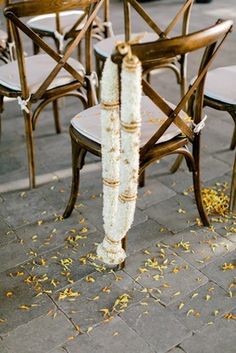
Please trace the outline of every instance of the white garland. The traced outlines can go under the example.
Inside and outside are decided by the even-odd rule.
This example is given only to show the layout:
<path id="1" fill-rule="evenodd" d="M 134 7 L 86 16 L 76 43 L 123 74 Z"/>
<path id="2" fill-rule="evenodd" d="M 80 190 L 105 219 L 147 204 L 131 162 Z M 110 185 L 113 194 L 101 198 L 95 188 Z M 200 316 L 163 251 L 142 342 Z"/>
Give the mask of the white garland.
<path id="1" fill-rule="evenodd" d="M 138 182 L 139 160 L 139 149 L 141 116 L 140 112 L 141 94 L 141 65 L 137 58 L 133 56 L 127 55 L 124 59 L 122 64 L 121 85 L 121 120 L 119 117 L 119 86 L 118 67 L 109 59 L 105 62 L 101 86 L 102 107 L 101 112 L 102 138 L 102 158 L 103 180 L 103 213 L 105 237 L 102 243 L 98 245 L 97 252 L 102 261 L 109 265 L 121 264 L 127 255 L 122 247 L 121 240 L 125 237 L 132 224 L 134 216 L 136 202 Z"/>

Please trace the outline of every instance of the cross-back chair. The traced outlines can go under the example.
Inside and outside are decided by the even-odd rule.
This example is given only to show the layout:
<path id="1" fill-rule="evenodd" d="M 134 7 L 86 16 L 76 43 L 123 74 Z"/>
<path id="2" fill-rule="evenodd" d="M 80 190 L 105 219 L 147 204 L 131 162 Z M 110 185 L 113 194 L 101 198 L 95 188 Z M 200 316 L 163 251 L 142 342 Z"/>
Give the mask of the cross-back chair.
<path id="1" fill-rule="evenodd" d="M 161 40 L 171 37 L 172 33 L 180 22 L 181 26 L 181 35 L 187 35 L 189 28 L 189 24 L 191 11 L 194 0 L 185 0 L 185 1 L 169 24 L 166 24 L 164 28 L 157 23 L 157 21 L 152 19 L 152 18 L 136 0 L 123 0 L 124 26 L 124 34 L 115 35 L 105 39 L 95 44 L 94 49 L 96 68 L 96 70 L 100 79 L 103 66 L 105 61 L 112 53 L 113 49 L 117 42 L 125 40 L 127 42 L 140 35 L 142 36 L 141 42 L 150 42 L 158 39 Z M 162 57 L 156 64 L 147 74 L 154 70 L 159 69 L 168 68 L 172 70 L 175 74 L 180 87 L 181 95 L 185 94 L 187 85 L 186 80 L 187 60 L 186 55 L 175 56 L 166 58 Z M 139 16 L 140 20 L 143 24 L 148 26 L 148 32 L 134 33 L 132 22 L 132 13 L 136 12 Z"/>
<path id="2" fill-rule="evenodd" d="M 49 103 L 53 103 L 53 110 L 56 129 L 57 134 L 61 131 L 59 120 L 58 99 L 65 96 L 74 96 L 80 99 L 84 106 L 89 106 L 93 104 L 95 100 L 91 67 L 91 33 L 94 19 L 103 3 L 103 0 L 72 0 L 68 2 L 67 0 L 58 0 L 56 1 L 40 0 L 40 7 L 36 1 L 30 0 L 26 2 L 18 2 L 10 5 L 5 9 L 4 13 L 11 25 L 16 48 L 17 60 L 0 67 L 0 113 L 3 109 L 3 100 L 4 96 L 17 98 L 24 117 L 25 127 L 25 134 L 27 150 L 30 187 L 35 187 L 35 168 L 33 138 L 33 132 L 38 116 Z M 44 13 L 61 12 L 71 10 L 79 7 L 88 14 L 84 26 L 67 49 L 64 55 L 60 55 L 45 42 L 31 29 L 23 22 L 21 18 Z M 26 35 L 42 49 L 45 53 L 27 57 L 24 56 L 24 43 L 21 37 L 22 33 Z M 72 53 L 80 42 L 85 36 L 86 48 L 85 54 L 86 62 L 85 67 L 79 62 L 71 57 Z M 37 103 L 36 107 L 32 106 Z"/>
<path id="3" fill-rule="evenodd" d="M 75 9 L 69 11 L 52 13 L 48 14 L 41 14 L 32 18 L 27 22 L 28 26 L 34 30 L 40 37 L 48 37 L 53 39 L 59 53 L 62 53 L 68 44 L 78 33 L 83 27 L 86 21 L 87 14 L 82 10 Z M 96 16 L 93 25 L 92 36 L 99 40 L 108 37 L 112 32 L 112 28 L 110 20 L 109 0 L 105 0 L 104 5 L 102 11 L 100 11 L 99 16 Z M 39 52 L 39 48 L 34 42 L 34 54 L 37 54 Z M 78 57 L 80 57 L 80 47 L 77 48 L 79 53 Z"/>
<path id="4" fill-rule="evenodd" d="M 230 149 L 234 150 L 236 146 L 236 95 L 235 91 L 236 71 L 236 64 L 231 66 L 220 67 L 210 70 L 207 75 L 205 84 L 204 93 L 204 105 L 220 111 L 225 111 L 230 115 L 233 120 L 234 124 L 234 128 L 232 137 L 230 145 Z M 235 197 L 233 191 L 233 185 L 235 185 L 235 164 L 233 167 L 232 185 L 230 195 L 230 204 L 229 210 L 233 211 L 235 207 Z M 171 167 L 171 172 L 176 172 L 180 165 L 183 157 L 179 156 Z"/>
<path id="5" fill-rule="evenodd" d="M 192 174 L 196 203 L 203 225 L 208 226 L 209 222 L 202 202 L 200 172 L 200 143 L 204 82 L 208 69 L 218 52 L 222 44 L 232 27 L 232 20 L 220 22 L 208 28 L 188 35 L 146 43 L 131 45 L 132 53 L 138 57 L 142 64 L 143 74 L 142 86 L 144 95 L 141 104 L 141 113 L 142 117 L 139 174 L 140 178 L 148 166 L 165 156 L 172 154 L 179 154 L 183 155 Z M 163 58 L 170 58 L 199 50 L 205 48 L 195 82 L 175 106 L 162 97 L 158 93 L 145 78 L 148 71 L 156 66 L 157 62 Z M 100 116 L 101 104 L 88 109 L 71 119 L 70 131 L 72 147 L 72 180 L 71 195 L 64 213 L 65 218 L 70 216 L 76 201 L 79 189 L 80 171 L 84 164 L 86 152 L 102 157 L 101 150 Z M 112 56 L 113 62 L 120 65 L 122 57 L 119 51 L 124 49 L 126 45 L 118 45 L 117 50 Z M 184 110 L 187 103 L 191 104 L 193 114 L 191 122 Z M 188 148 L 188 144 L 192 144 L 192 153 Z"/>

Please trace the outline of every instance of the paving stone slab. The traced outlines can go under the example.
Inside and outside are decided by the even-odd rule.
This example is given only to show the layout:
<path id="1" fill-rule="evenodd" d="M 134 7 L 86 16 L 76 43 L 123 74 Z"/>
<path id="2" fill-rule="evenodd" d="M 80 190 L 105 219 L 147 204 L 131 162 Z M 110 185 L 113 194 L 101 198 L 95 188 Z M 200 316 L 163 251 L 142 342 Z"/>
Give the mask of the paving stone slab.
<path id="1" fill-rule="evenodd" d="M 44 185 L 40 186 L 39 190 L 38 190 L 42 198 L 46 200 L 48 204 L 55 208 L 57 211 L 61 209 L 65 209 L 66 205 L 67 200 L 68 201 L 70 193 L 70 188 L 66 189 L 62 179 L 61 181 L 54 173 L 53 179 L 48 182 Z"/>
<path id="2" fill-rule="evenodd" d="M 0 325 L 0 334 L 6 333 L 25 323 L 29 322 L 33 319 L 46 313 L 50 310 L 56 308 L 52 301 L 44 294 L 39 297 L 35 296 L 35 292 L 32 285 L 26 280 L 30 278 L 28 274 L 23 268 L 19 267 L 17 268 L 13 268 L 6 272 L 2 272 L 0 275 L 0 303 L 1 301 L 0 310 L 0 316 L 1 320 Z"/>
<path id="3" fill-rule="evenodd" d="M 64 133 L 59 136 L 56 134 L 51 134 L 51 137 L 47 136 L 44 138 L 37 138 L 37 144 L 40 149 L 40 153 L 39 157 L 43 162 L 46 167 L 50 168 L 50 170 L 54 172 L 62 169 L 67 168 L 70 163 L 71 159 L 71 155 L 70 138 L 67 133 Z M 60 153 L 57 152 L 60 151 Z"/>
<path id="4" fill-rule="evenodd" d="M 8 224 L 15 228 L 28 224 L 40 221 L 45 219 L 48 215 L 52 215 L 56 213 L 56 210 L 49 205 L 41 196 L 37 190 L 33 190 L 29 191 L 24 191 L 17 193 L 15 192 L 4 194 L 5 201 L 2 205 L 1 210 L 1 214 L 2 216 Z"/>
<path id="5" fill-rule="evenodd" d="M 228 240 L 229 240 L 234 243 L 236 243 L 236 232 L 235 221 L 235 217 L 232 213 L 232 215 L 227 215 L 227 217 L 219 217 L 214 219 L 217 221 L 213 222 L 213 224 L 217 233 Z"/>
<path id="6" fill-rule="evenodd" d="M 192 199 L 187 196 L 178 195 L 156 205 L 152 206 L 144 211 L 148 216 L 164 226 L 169 230 L 175 233 L 176 232 L 182 231 L 187 228 L 191 226 L 195 223 L 196 218 L 199 217 L 196 205 L 194 204 Z"/>
<path id="7" fill-rule="evenodd" d="M 0 218 L 0 235 L 1 233 L 0 240 L 0 247 L 1 247 L 8 244 L 13 241 L 17 239 L 15 234 L 11 227 L 5 222 L 4 221 L 4 220 Z"/>
<path id="8" fill-rule="evenodd" d="M 216 176 L 219 177 L 223 175 L 228 171 L 231 169 L 229 165 L 215 158 L 210 155 L 209 154 L 206 158 L 202 159 L 201 164 L 201 172 L 202 170 L 201 177 L 203 182 L 206 182 L 210 180 L 215 178 Z"/>
<path id="9" fill-rule="evenodd" d="M 231 353 L 235 353 L 236 339 L 235 333 L 236 329 L 236 320 L 228 320 L 223 318 L 216 321 L 215 324 L 206 327 L 200 332 L 194 335 L 190 338 L 181 343 L 181 348 L 183 348 L 185 352 L 190 353 L 197 353 L 201 352 L 214 353 L 220 353 L 224 352 Z"/>
<path id="10" fill-rule="evenodd" d="M 13 141 L 14 148 L 7 148 L 7 153 L 1 153 L 0 160 L 1 169 L 0 178 L 0 187 L 2 192 L 6 192 L 6 189 L 8 189 L 8 183 L 14 182 L 18 181 L 18 188 L 22 180 L 27 181 L 27 185 L 26 187 L 27 189 L 29 184 L 28 181 L 27 154 L 25 143 L 25 136 L 20 136 L 20 140 L 17 146 Z M 39 155 L 36 144 L 35 146 L 36 166 L 36 175 L 43 174 L 47 172 L 43 164 L 38 157 Z M 17 186 L 14 190 L 18 190 Z M 18 135 L 17 133 L 13 138 Z M 1 151 L 5 150 L 5 148 L 2 149 Z M 24 129 L 23 127 L 22 131 L 23 133 Z M 3 185 L 5 185 L 5 190 L 3 186 Z"/>
<path id="11" fill-rule="evenodd" d="M 26 247 L 22 244 L 21 244 L 19 240 L 15 240 L 8 244 L 0 247 L 0 260 L 1 258 L 0 272 L 2 272 L 6 270 L 16 266 L 22 263 L 27 261 L 32 257 L 29 253 L 29 248 Z"/>
<path id="12" fill-rule="evenodd" d="M 121 318 L 143 339 L 151 345 L 156 353 L 162 353 L 166 352 L 181 342 L 187 337 L 191 335 L 191 331 L 190 331 L 176 319 L 174 315 L 166 308 L 164 308 L 157 302 L 150 298 L 145 300 L 146 305 L 143 305 L 144 301 L 136 305 L 129 308 L 128 310 L 121 314 Z"/>
<path id="13" fill-rule="evenodd" d="M 71 323 L 62 313 L 58 312 L 56 316 L 41 316 L 33 320 L 26 324 L 22 325 L 18 327 L 7 335 L 3 337 L 3 342 L 9 349 L 11 351 L 19 353 L 40 353 L 47 352 L 51 350 L 55 347 L 61 344 L 76 333 L 75 329 Z"/>
<path id="14" fill-rule="evenodd" d="M 65 345 L 66 351 L 69 353 L 89 353 L 93 352 L 102 353 L 114 353 L 125 352 L 134 353 L 138 352 L 147 353 L 154 353 L 157 351 L 153 348 L 146 342 L 131 328 L 121 319 L 119 317 L 115 317 L 110 323 L 100 325 L 90 332 L 89 335 L 84 334 L 79 336 L 74 340 Z M 54 351 L 50 353 L 57 353 L 57 351 Z"/>
<path id="15" fill-rule="evenodd" d="M 181 258 L 177 256 L 172 252 L 165 248 L 160 246 L 161 247 L 152 247 L 134 254 L 128 257 L 125 271 L 139 283 L 144 287 L 150 289 L 152 295 L 161 301 L 165 306 L 176 301 L 206 283 L 209 280 L 201 272 L 194 268 Z"/>
<path id="16" fill-rule="evenodd" d="M 195 267 L 199 269 L 205 266 L 209 263 L 215 261 L 218 257 L 223 256 L 227 254 L 231 251 L 235 249 L 235 245 L 228 240 L 220 236 L 215 232 L 208 228 L 203 227 L 199 228 L 195 228 L 176 234 L 172 237 L 167 237 L 163 241 L 163 243 L 168 244 L 172 250 L 184 259 Z"/>
<path id="17" fill-rule="evenodd" d="M 1 353 L 13 353 L 11 352 L 10 352 L 8 348 L 7 349 L 6 345 L 1 342 L 1 339 L 0 342 L 0 349 Z"/>
<path id="18" fill-rule="evenodd" d="M 179 301 L 169 306 L 169 308 L 180 321 L 187 327 L 191 330 L 198 331 L 205 325 L 213 322 L 221 317 L 232 309 L 236 306 L 235 298 L 230 298 L 227 292 L 212 282 L 209 282 L 190 294 L 183 298 Z"/>
<path id="19" fill-rule="evenodd" d="M 235 252 L 232 253 L 218 259 L 213 263 L 208 265 L 202 269 L 201 270 L 207 277 L 216 283 L 223 288 L 228 291 L 231 290 L 233 296 L 235 297 L 236 295 L 236 287 L 235 283 L 236 271 L 236 267 Z"/>
<path id="20" fill-rule="evenodd" d="M 128 306 L 132 305 L 149 295 L 147 293 L 142 291 L 142 287 L 136 283 L 126 274 L 121 271 L 114 273 L 100 273 L 96 272 L 68 287 L 72 292 L 81 294 L 79 296 L 62 298 L 62 294 L 66 291 L 59 291 L 54 294 L 53 298 L 58 307 L 70 317 L 76 326 L 78 324 L 82 332 L 86 332 L 90 328 L 104 321 L 109 320 L 109 318 L 117 315 L 120 310 L 120 306 L 118 305 L 114 306 L 118 298 L 124 294 L 128 295 Z"/>
<path id="21" fill-rule="evenodd" d="M 204 148 L 208 153 L 213 154 L 213 152 L 217 156 L 221 155 L 222 151 L 229 150 L 230 140 L 232 132 L 233 121 L 230 116 L 227 112 L 218 111 L 213 109 L 209 107 L 205 107 L 204 110 L 208 116 L 205 127 L 202 134 L 202 144 Z M 217 126 L 219 124 L 215 124 L 215 121 L 220 121 L 221 127 Z M 227 160 L 224 161 L 227 162 Z"/>
<path id="22" fill-rule="evenodd" d="M 173 234 L 168 231 L 161 226 L 161 225 L 156 222 L 152 220 L 147 220 L 147 221 L 132 227 L 131 228 L 128 233 L 127 238 L 127 254 L 132 254 L 136 252 L 151 246 L 159 242 L 163 241 L 167 238 L 171 237 L 172 239 Z"/>
<path id="23" fill-rule="evenodd" d="M 82 257 L 86 259 L 86 255 L 90 253 L 95 255 L 95 249 L 94 242 L 101 240 L 101 236 L 97 233 L 92 233 L 91 235 L 79 242 L 78 246 L 76 247 L 66 245 L 39 255 L 25 265 L 25 267 L 30 274 L 40 280 L 42 290 L 52 292 L 56 291 L 83 278 L 87 275 L 95 271 L 95 267 L 88 261 L 84 263 L 80 261 Z"/>
<path id="24" fill-rule="evenodd" d="M 232 169 L 234 158 L 234 151 L 230 150 L 229 147 L 229 139 L 228 141 L 228 145 L 226 149 L 221 151 L 215 155 L 215 158 L 218 159 L 223 162 L 228 164 L 229 168 L 228 172 L 229 170 L 229 173 Z M 227 175 L 225 175 L 225 179 L 227 180 Z"/>
<path id="25" fill-rule="evenodd" d="M 63 219 L 59 216 L 54 215 L 44 219 L 45 220 L 41 223 L 36 222 L 36 223 L 19 228 L 16 232 L 19 239 L 23 240 L 23 244 L 38 254 L 43 253 L 67 244 L 70 242 L 76 246 L 79 246 L 80 238 L 86 238 L 92 233 L 96 230 L 94 226 L 88 223 L 86 219 L 76 212 L 72 212 L 74 213 L 67 219 Z"/>
<path id="26" fill-rule="evenodd" d="M 216 176 L 219 177 L 223 176 L 226 172 L 230 170 L 230 166 L 225 162 L 208 155 L 201 159 L 201 178 L 204 185 L 208 181 L 215 179 Z M 183 166 L 184 170 L 179 170 L 174 174 L 160 176 L 159 180 L 169 187 L 172 187 L 174 191 L 180 192 L 184 191 L 193 185 L 192 174 L 188 171 L 184 162 L 183 161 Z"/>
<path id="27" fill-rule="evenodd" d="M 137 207 L 143 210 L 149 207 L 162 201 L 170 198 L 176 195 L 176 192 L 175 192 L 157 180 L 150 180 L 147 178 L 146 182 L 146 186 L 138 189 L 138 192 Z"/>
<path id="28" fill-rule="evenodd" d="M 181 194 L 187 190 L 192 187 L 193 184 L 192 175 L 188 170 L 184 161 L 176 173 L 167 173 L 158 177 L 159 180 L 165 185 L 176 192 Z M 191 194 L 190 195 L 191 197 L 195 197 Z M 171 166 L 172 165 L 169 165 L 169 170 Z"/>

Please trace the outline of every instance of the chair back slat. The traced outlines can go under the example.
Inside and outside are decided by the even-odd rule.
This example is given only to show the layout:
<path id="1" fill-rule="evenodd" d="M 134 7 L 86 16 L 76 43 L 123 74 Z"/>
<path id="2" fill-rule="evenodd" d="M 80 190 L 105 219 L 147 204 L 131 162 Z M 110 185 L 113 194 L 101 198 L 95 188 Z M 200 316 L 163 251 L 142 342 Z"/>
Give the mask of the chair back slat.
<path id="1" fill-rule="evenodd" d="M 166 38 L 169 34 L 175 28 L 177 23 L 182 19 L 182 34 L 187 34 L 188 28 L 189 19 L 193 2 L 195 0 L 186 0 L 182 7 L 180 9 L 175 16 L 171 21 L 166 27 L 162 29 L 157 23 L 157 21 L 154 21 L 152 18 L 144 9 L 138 2 L 137 0 L 124 0 L 125 25 L 126 41 L 130 38 L 131 28 L 131 21 L 130 10 L 130 6 L 135 10 L 151 29 L 161 38 Z"/>
<path id="2" fill-rule="evenodd" d="M 56 0 L 57 1 L 40 0 L 40 7 L 38 2 L 34 0 L 23 1 L 19 2 L 11 3 L 7 6 L 7 10 L 8 9 L 15 13 L 16 16 L 20 18 L 21 17 L 37 16 L 38 15 L 56 13 L 70 10 L 79 9 L 85 9 L 89 7 L 92 3 L 96 3 L 97 0 Z"/>
<path id="3" fill-rule="evenodd" d="M 181 111 L 185 110 L 185 106 L 191 101 L 191 104 L 195 104 L 195 109 L 190 110 L 194 111 L 193 122 L 199 124 L 202 117 L 202 107 L 203 101 L 204 83 L 207 72 L 227 36 L 232 29 L 232 20 L 226 20 L 224 21 L 219 21 L 214 25 L 206 29 L 187 35 L 150 43 L 135 44 L 131 46 L 132 54 L 137 56 L 146 70 L 150 67 L 155 67 L 157 61 L 163 58 L 167 58 L 176 55 L 183 55 L 200 49 L 204 49 L 197 76 L 195 80 L 184 95 L 176 105 L 174 109 L 168 103 L 144 78 L 142 81 L 143 92 L 150 98 L 167 117 L 165 121 L 141 149 L 141 155 L 143 155 L 154 146 L 173 122 L 189 140 L 193 142 L 194 138 L 194 134 L 187 121 L 183 120 L 180 116 Z M 114 62 L 120 64 L 124 54 L 119 54 L 119 44 L 116 51 L 112 58 Z"/>
<path id="4" fill-rule="evenodd" d="M 188 25 L 185 25 L 189 23 L 190 12 L 193 5 L 193 1 L 191 0 L 187 0 L 185 3 L 179 10 L 168 26 L 167 26 L 163 32 L 165 36 L 166 37 L 167 37 L 169 33 L 173 30 L 176 25 L 180 20 L 182 18 L 183 18 L 182 29 L 182 35 L 188 34 L 187 33 L 188 29 Z"/>

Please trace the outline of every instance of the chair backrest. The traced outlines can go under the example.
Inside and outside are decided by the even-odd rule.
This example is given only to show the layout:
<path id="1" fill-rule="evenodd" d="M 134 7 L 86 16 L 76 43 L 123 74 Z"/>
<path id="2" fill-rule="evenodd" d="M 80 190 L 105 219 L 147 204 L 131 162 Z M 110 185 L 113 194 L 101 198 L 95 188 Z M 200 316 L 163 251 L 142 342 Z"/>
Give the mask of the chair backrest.
<path id="1" fill-rule="evenodd" d="M 229 20 L 221 21 L 219 20 L 216 24 L 203 30 L 186 35 L 177 37 L 170 39 L 164 39 L 160 41 L 130 45 L 125 43 L 117 45 L 117 51 L 113 54 L 112 59 L 114 62 L 120 64 L 123 56 L 132 49 L 132 54 L 137 56 L 141 62 L 144 71 L 156 66 L 159 60 L 163 58 L 169 58 L 178 55 L 184 55 L 191 52 L 194 52 L 200 49 L 205 49 L 201 60 L 196 78 L 194 82 L 189 88 L 185 95 L 181 99 L 174 109 L 143 77 L 142 81 L 143 91 L 160 109 L 167 117 L 167 118 L 146 144 L 142 148 L 140 152 L 141 157 L 154 146 L 171 124 L 174 123 L 190 141 L 194 141 L 194 132 L 187 122 L 182 119 L 179 114 L 184 108 L 187 103 L 191 101 L 191 107 L 194 106 L 192 119 L 195 125 L 200 124 L 202 117 L 203 94 L 205 77 L 210 66 L 228 34 L 232 29 L 233 22 Z"/>
<path id="2" fill-rule="evenodd" d="M 23 98 L 28 98 L 29 94 L 29 90 L 27 84 L 27 78 L 25 70 L 24 47 L 21 35 L 23 33 L 27 36 L 47 54 L 55 60 L 55 66 L 51 72 L 34 94 L 34 99 L 36 100 L 40 98 L 62 68 L 68 71 L 74 78 L 82 84 L 84 83 L 84 79 L 67 61 L 82 39 L 85 38 L 85 51 L 86 73 L 88 76 L 91 72 L 91 34 L 93 22 L 99 10 L 103 3 L 103 0 L 58 0 L 56 1 L 40 0 L 40 7 L 37 1 L 29 0 L 30 1 L 12 3 L 7 6 L 4 11 L 5 16 L 10 22 L 15 43 L 22 91 Z M 46 14 L 62 12 L 79 8 L 86 13 L 86 21 L 82 29 L 68 47 L 64 54 L 65 55 L 60 55 L 53 49 L 30 28 L 22 21 L 22 17 L 36 16 L 40 14 Z"/>
<path id="3" fill-rule="evenodd" d="M 131 14 L 132 10 L 136 11 L 144 21 L 160 39 L 168 38 L 178 23 L 181 22 L 182 31 L 181 35 L 185 35 L 188 33 L 189 25 L 189 21 L 192 7 L 194 0 L 186 0 L 169 24 L 162 28 L 158 25 L 157 21 L 152 19 L 152 18 L 136 0 L 123 0 L 124 10 L 124 16 L 125 36 L 125 40 L 128 41 L 130 40 L 130 36 L 132 32 L 132 23 Z"/>
<path id="4" fill-rule="evenodd" d="M 161 16 L 158 12 L 155 19 L 154 19 L 147 13 L 137 0 L 123 0 L 124 10 L 124 18 L 125 38 L 126 42 L 130 40 L 132 32 L 136 32 L 132 28 L 132 15 L 134 14 L 139 15 L 139 17 L 155 36 L 160 40 L 173 37 L 173 32 L 175 32 L 174 36 L 179 35 L 186 35 L 189 30 L 189 26 L 191 11 L 194 1 L 195 0 L 185 0 L 171 21 L 163 26 L 158 24 L 161 20 Z M 187 85 L 187 57 L 184 53 L 178 57 L 178 59 L 180 66 L 179 74 L 180 76 L 181 92 L 181 96 L 185 93 Z M 166 67 L 174 68 L 170 64 L 169 67 L 167 61 L 161 63 L 157 64 L 157 68 L 163 66 L 165 67 L 165 62 L 167 63 Z M 158 20 L 158 16 L 160 16 L 160 20 Z M 147 70 L 146 74 L 150 73 Z"/>

